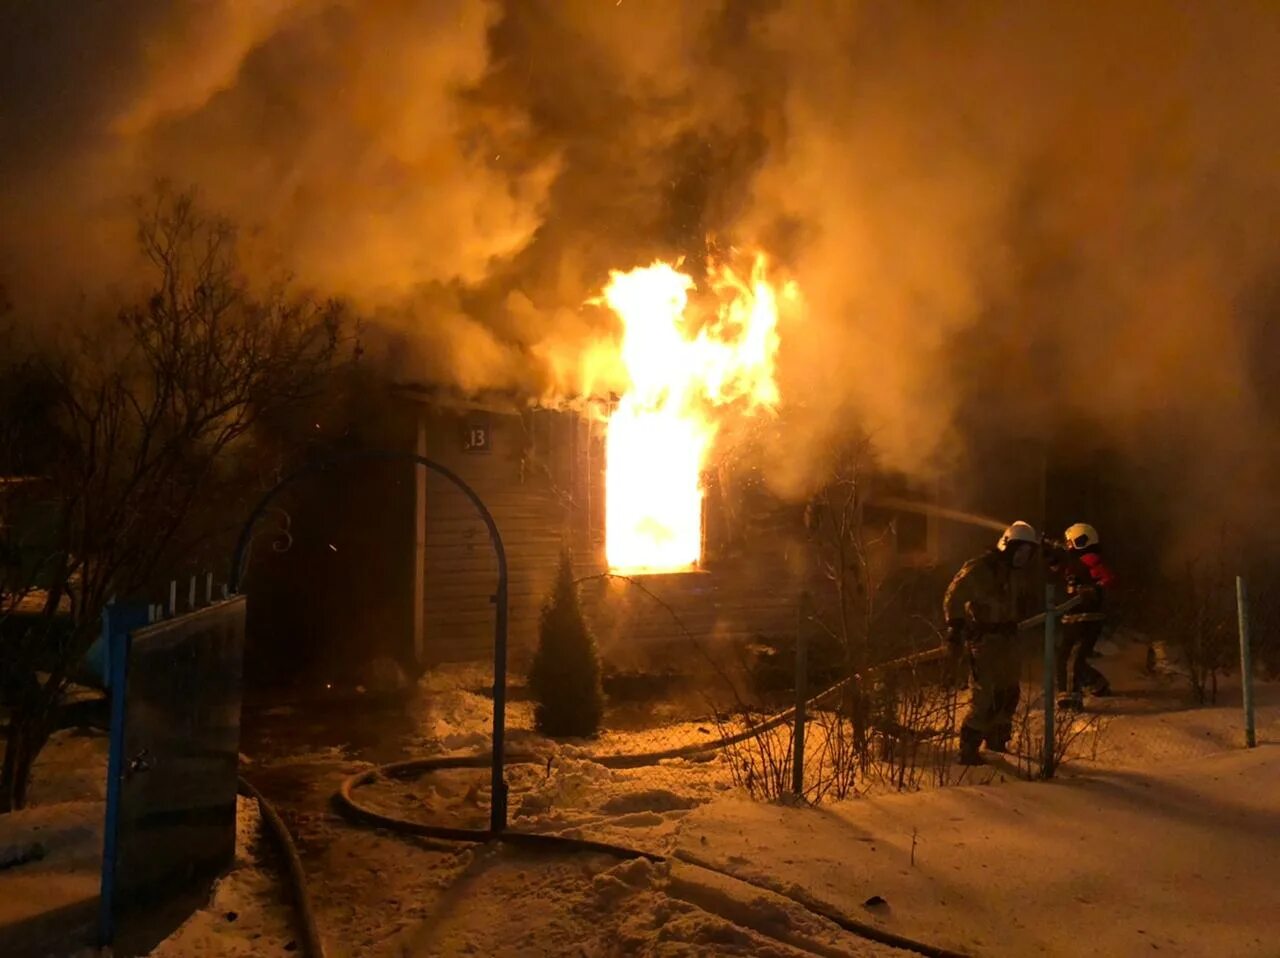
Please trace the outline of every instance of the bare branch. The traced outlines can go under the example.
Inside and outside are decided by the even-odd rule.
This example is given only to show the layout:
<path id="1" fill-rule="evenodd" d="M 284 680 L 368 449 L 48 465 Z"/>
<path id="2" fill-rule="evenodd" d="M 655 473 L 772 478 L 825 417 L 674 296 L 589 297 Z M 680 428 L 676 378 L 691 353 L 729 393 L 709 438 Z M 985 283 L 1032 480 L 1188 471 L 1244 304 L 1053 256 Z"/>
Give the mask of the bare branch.
<path id="1" fill-rule="evenodd" d="M 46 469 L 50 501 L 56 505 L 61 575 L 50 590 L 50 602 L 60 603 L 72 575 L 77 574 L 71 638 L 61 647 L 49 681 L 35 687 L 22 676 L 32 675 L 40 635 L 31 632 L 21 654 L 0 656 L 0 680 L 12 677 L 27 690 L 18 707 L 38 746 L 42 726 L 64 680 L 97 633 L 99 615 L 109 597 L 142 589 L 190 528 L 194 510 L 226 459 L 227 451 L 251 430 L 262 415 L 315 394 L 340 342 L 342 315 L 338 305 L 312 303 L 280 285 L 259 296 L 250 291 L 236 269 L 234 231 L 227 222 L 203 214 L 191 193 L 179 193 L 162 183 L 139 207 L 138 243 L 156 278 L 146 301 L 121 311 L 115 321 L 88 324 L 33 364 L 49 384 L 49 427 L 58 440 Z M 0 790 L 0 803 L 17 793 Z"/>

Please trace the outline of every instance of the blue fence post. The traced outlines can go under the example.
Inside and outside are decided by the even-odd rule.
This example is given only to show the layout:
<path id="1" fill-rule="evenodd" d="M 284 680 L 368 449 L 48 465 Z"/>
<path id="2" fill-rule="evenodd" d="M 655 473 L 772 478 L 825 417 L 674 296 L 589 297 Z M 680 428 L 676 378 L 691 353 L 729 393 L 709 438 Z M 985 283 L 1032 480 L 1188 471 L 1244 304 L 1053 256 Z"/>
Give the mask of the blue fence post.
<path id="1" fill-rule="evenodd" d="M 99 920 L 99 937 L 101 946 L 110 945 L 114 939 L 115 927 L 119 824 L 125 766 L 125 728 L 129 657 L 132 631 L 150 623 L 152 607 L 111 602 L 104 610 L 102 626 L 106 681 L 109 694 L 110 722 L 106 804 L 104 828 Z"/>

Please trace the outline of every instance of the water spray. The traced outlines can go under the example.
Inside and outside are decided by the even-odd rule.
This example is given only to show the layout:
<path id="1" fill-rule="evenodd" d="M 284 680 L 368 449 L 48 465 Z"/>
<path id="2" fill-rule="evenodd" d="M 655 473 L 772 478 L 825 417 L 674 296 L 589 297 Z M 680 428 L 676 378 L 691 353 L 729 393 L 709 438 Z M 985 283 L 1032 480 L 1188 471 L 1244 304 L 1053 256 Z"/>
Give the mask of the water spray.
<path id="1" fill-rule="evenodd" d="M 1009 522 L 978 514 L 895 497 L 875 497 L 869 501 L 873 506 L 928 515 L 961 523 L 1002 532 L 1008 528 Z"/>

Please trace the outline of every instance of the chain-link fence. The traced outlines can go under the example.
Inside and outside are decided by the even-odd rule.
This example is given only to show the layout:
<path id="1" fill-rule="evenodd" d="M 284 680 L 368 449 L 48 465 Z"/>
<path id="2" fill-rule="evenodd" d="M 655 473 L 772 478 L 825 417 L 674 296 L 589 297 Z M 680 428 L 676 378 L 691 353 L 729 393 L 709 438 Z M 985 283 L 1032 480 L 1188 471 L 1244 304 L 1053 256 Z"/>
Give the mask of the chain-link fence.
<path id="1" fill-rule="evenodd" d="M 1241 635 L 1242 611 L 1249 640 L 1250 678 L 1261 687 L 1265 706 L 1270 704 L 1268 679 L 1276 678 L 1273 664 L 1277 639 L 1277 581 L 1264 564 L 1237 562 L 1210 554 L 1168 570 L 1143 592 L 1126 592 L 1122 606 L 1107 625 L 1089 664 L 1101 676 L 1104 695 L 1085 693 L 1084 711 L 1058 717 L 1060 722 L 1073 721 L 1065 733 L 1090 723 L 1092 736 L 1087 748 L 1078 744 L 1074 755 L 1109 765 L 1149 767 L 1245 746 L 1244 683 Z M 1238 582 L 1244 586 L 1245 604 L 1239 604 Z"/>
<path id="2" fill-rule="evenodd" d="M 659 591 L 659 580 L 614 582 L 663 613 L 671 646 L 648 648 L 648 661 L 634 648 L 629 670 L 605 668 L 606 706 L 599 735 L 589 739 L 551 739 L 539 733 L 525 671 L 515 667 L 508 673 L 505 735 L 509 828 L 606 835 L 633 822 L 658 823 L 660 816 L 685 811 L 735 788 L 761 800 L 795 796 L 812 804 L 869 793 L 987 782 L 998 776 L 1035 777 L 1043 772 L 1044 738 L 1040 632 L 1031 631 L 1023 697 L 1010 753 L 997 764 L 975 769 L 956 764 L 958 727 L 969 694 L 935 637 L 932 644 L 849 671 L 844 651 L 836 657 L 812 596 L 796 595 L 790 608 L 791 641 L 770 644 L 699 635 Z M 456 664 L 434 668 L 421 685 L 424 715 L 417 744 L 424 755 L 478 757 L 419 778 L 376 780 L 364 788 L 365 799 L 392 813 L 456 827 L 484 828 L 492 796 L 483 749 L 491 740 L 490 671 L 477 665 Z M 1078 747 L 1087 730 L 1062 717 L 1054 727 L 1057 763 Z"/>
<path id="3" fill-rule="evenodd" d="M 603 643 L 605 707 L 600 734 L 588 740 L 553 740 L 539 734 L 525 668 L 517 664 L 508 672 L 505 737 L 511 826 L 522 828 L 598 826 L 610 819 L 691 807 L 735 787 L 761 799 L 796 794 L 813 803 L 879 789 L 906 790 L 951 783 L 963 774 L 954 764 L 957 717 L 966 694 L 949 681 L 949 665 L 937 654 L 938 637 L 902 655 L 884 656 L 851 672 L 845 647 L 833 636 L 820 601 L 803 592 L 778 605 L 773 635 L 746 635 L 718 627 L 720 616 L 690 615 L 680 606 L 715 601 L 705 578 L 594 576 L 579 581 L 579 591 L 600 590 L 586 605 L 597 628 L 615 631 Z M 419 744 L 429 755 L 479 751 L 488 740 L 493 703 L 486 693 L 491 673 L 478 665 L 453 664 L 435 667 L 421 685 L 426 715 Z M 459 827 L 481 827 L 491 792 L 479 767 L 433 773 L 406 793 L 394 786 L 383 798 L 404 812 L 403 802 Z M 626 656 L 610 657 L 611 642 L 630 638 Z"/>
<path id="4" fill-rule="evenodd" d="M 1171 584 L 1157 620 L 1127 614 L 1108 626 L 1088 663 L 1110 681 L 1112 695 L 1085 694 L 1083 710 L 1060 702 L 1061 621 L 1032 622 L 1020 633 L 1021 679 L 1009 752 L 984 752 L 980 767 L 959 765 L 959 731 L 971 696 L 964 663 L 943 652 L 938 607 L 951 570 L 893 562 L 892 529 L 867 528 L 847 498 L 819 502 L 817 521 L 806 514 L 805 535 L 753 558 L 682 574 L 628 575 L 583 569 L 576 581 L 582 613 L 598 641 L 605 703 L 599 734 L 582 739 L 557 739 L 540 733 L 528 676 L 537 621 L 525 608 L 525 642 L 513 642 L 504 692 L 508 825 L 526 830 L 600 830 L 682 813 L 735 788 L 760 800 L 795 797 L 814 803 L 866 794 L 979 783 L 1003 776 L 1037 780 L 1075 762 L 1155 762 L 1243 744 L 1239 702 L 1239 647 L 1233 570 L 1192 569 L 1185 583 Z M 374 782 L 393 808 L 461 826 L 483 828 L 492 795 L 483 755 L 493 742 L 493 674 L 474 661 L 433 667 L 420 687 L 421 717 L 411 739 L 414 752 L 446 756 L 471 753 L 470 766 L 435 771 L 424 780 Z M 1253 648 L 1262 673 L 1275 642 L 1275 588 L 1252 589 Z M 1212 708 L 1216 695 L 1219 711 L 1165 722 L 1201 702 Z"/>

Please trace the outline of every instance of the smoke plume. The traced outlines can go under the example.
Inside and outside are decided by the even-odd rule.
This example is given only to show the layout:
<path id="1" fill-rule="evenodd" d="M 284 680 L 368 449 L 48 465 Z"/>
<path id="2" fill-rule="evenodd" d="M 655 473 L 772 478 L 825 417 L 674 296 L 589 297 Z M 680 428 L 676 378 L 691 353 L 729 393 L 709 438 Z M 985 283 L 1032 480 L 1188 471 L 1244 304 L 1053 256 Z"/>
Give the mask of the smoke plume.
<path id="1" fill-rule="evenodd" d="M 0 16 L 0 273 L 16 310 L 40 315 L 62 296 L 104 296 L 132 281 L 130 201 L 158 177 L 197 185 L 206 203 L 239 223 L 246 269 L 350 299 L 370 318 L 395 376 L 567 396 L 618 385 L 608 359 L 612 320 L 585 304 L 614 269 L 682 255 L 696 272 L 711 247 L 765 248 L 804 291 L 805 313 L 782 330 L 781 384 L 791 430 L 778 487 L 798 493 L 815 479 L 824 450 L 855 427 L 869 431 L 887 463 L 924 476 L 959 461 L 974 430 L 1051 439 L 1084 455 L 1109 446 L 1158 467 L 1162 489 L 1207 523 L 1273 503 L 1279 397 L 1274 381 L 1280 250 L 1280 14 L 1265 0 L 1220 4 L 1013 2 L 678 0 L 262 0 L 121 0 L 115 3 L 15 1 Z"/>
<path id="2" fill-rule="evenodd" d="M 1152 496 L 1175 492 L 1190 519 L 1215 523 L 1274 502 L 1275 397 L 1259 364 L 1259 340 L 1279 304 L 1274 297 L 1280 242 L 1269 223 L 1280 207 L 1280 102 L 1265 91 L 1280 89 L 1280 18 L 1267 3 L 1218 6 L 1135 4 L 827 5 L 824 17 L 790 4 L 766 20 L 761 36 L 773 49 L 789 51 L 785 143 L 771 153 L 753 184 L 757 221 L 792 220 L 805 236 L 795 266 L 811 305 L 809 335 L 793 337 L 793 369 L 834 399 L 814 427 L 822 434 L 838 433 L 846 416 L 869 423 L 884 453 L 910 469 L 951 453 L 957 425 L 1053 439 L 1085 454 L 1113 445 L 1161 466 Z"/>

